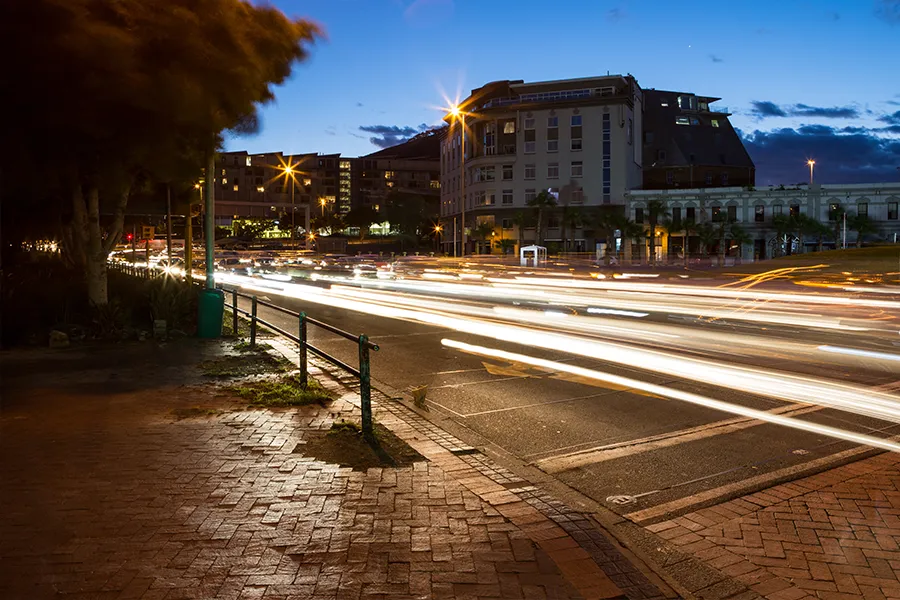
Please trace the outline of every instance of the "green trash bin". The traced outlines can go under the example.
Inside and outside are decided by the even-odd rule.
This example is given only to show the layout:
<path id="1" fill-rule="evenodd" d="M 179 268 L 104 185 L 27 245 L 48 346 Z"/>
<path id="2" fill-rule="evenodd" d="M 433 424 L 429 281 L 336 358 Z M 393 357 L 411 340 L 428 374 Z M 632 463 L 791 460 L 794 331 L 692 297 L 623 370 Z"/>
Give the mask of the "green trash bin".
<path id="1" fill-rule="evenodd" d="M 209 339 L 221 337 L 223 324 L 224 302 L 224 291 L 217 289 L 205 289 L 200 292 L 198 303 L 198 322 L 197 333 L 198 337 Z"/>

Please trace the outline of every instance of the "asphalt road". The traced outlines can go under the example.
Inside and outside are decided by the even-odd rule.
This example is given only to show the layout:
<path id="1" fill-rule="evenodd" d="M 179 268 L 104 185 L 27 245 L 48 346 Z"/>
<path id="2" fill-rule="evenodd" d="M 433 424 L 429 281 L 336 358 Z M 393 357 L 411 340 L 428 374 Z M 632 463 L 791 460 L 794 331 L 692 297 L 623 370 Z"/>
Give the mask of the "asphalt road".
<path id="1" fill-rule="evenodd" d="M 794 299 L 787 294 L 754 296 L 759 288 L 722 296 L 706 281 L 699 292 L 669 289 L 654 283 L 538 281 L 462 281 L 445 273 L 435 282 L 416 276 L 400 282 L 365 280 L 311 288 L 266 281 L 273 288 L 247 292 L 355 333 L 366 333 L 381 349 L 372 355 L 373 383 L 404 391 L 425 385 L 430 409 L 451 418 L 472 441 L 486 440 L 623 515 L 684 502 L 702 492 L 736 484 L 860 447 L 859 442 L 837 439 L 823 430 L 804 430 L 724 411 L 705 403 L 709 400 L 838 430 L 884 438 L 900 433 L 900 312 L 894 296 L 882 294 L 817 295 L 839 301 Z M 310 343 L 352 364 L 357 360 L 354 343 L 311 327 Z M 296 320 L 263 307 L 260 316 L 295 332 Z M 679 391 L 700 397 L 699 401 L 675 398 Z M 442 339 L 457 342 L 457 347 L 442 345 Z"/>

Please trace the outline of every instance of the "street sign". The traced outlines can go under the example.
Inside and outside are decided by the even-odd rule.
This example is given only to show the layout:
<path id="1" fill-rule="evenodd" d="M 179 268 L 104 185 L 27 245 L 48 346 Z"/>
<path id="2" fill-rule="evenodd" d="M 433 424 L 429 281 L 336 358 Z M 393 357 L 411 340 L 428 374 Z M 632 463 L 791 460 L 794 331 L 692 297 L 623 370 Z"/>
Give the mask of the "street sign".
<path id="1" fill-rule="evenodd" d="M 155 238 L 155 227 L 151 226 L 142 226 L 142 239 L 151 240 Z"/>

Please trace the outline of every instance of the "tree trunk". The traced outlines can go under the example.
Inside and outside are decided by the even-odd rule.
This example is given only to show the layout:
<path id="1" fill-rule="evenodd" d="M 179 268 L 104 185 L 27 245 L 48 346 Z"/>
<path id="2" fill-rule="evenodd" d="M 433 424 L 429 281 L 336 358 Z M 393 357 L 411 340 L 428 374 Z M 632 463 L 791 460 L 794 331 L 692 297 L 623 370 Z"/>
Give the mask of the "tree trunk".
<path id="1" fill-rule="evenodd" d="M 655 243 L 656 224 L 651 222 L 650 224 L 649 231 L 650 238 L 649 239 L 649 250 L 648 263 L 652 266 L 654 266 L 656 262 Z"/>
<path id="2" fill-rule="evenodd" d="M 688 250 L 689 236 L 686 230 L 683 237 L 683 252 L 684 266 L 687 267 L 689 266 L 689 254 Z"/>
<path id="3" fill-rule="evenodd" d="M 543 212 L 542 208 L 538 208 L 537 216 L 536 231 L 536 236 L 535 245 L 540 246 L 542 245 L 541 235 L 542 233 L 542 228 Z"/>

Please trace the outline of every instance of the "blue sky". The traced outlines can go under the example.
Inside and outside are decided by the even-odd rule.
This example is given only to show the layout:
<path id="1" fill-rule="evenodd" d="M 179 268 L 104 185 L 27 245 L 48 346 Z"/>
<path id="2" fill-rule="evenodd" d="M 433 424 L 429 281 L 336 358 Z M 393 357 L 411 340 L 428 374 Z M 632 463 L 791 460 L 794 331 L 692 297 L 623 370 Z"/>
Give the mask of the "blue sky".
<path id="1" fill-rule="evenodd" d="M 819 181 L 898 181 L 900 161 L 900 0 L 695 0 L 689 3 L 647 0 L 273 0 L 286 14 L 315 20 L 328 35 L 312 49 L 310 60 L 298 66 L 290 82 L 276 90 L 278 101 L 262 109 L 263 132 L 254 137 L 229 140 L 229 150 L 340 153 L 350 156 L 364 155 L 440 121 L 443 96 L 467 95 L 470 89 L 498 79 L 545 80 L 631 72 L 643 88 L 682 90 L 721 97 L 758 167 L 758 183 L 793 183 L 804 180 L 806 157 L 816 158 Z"/>

